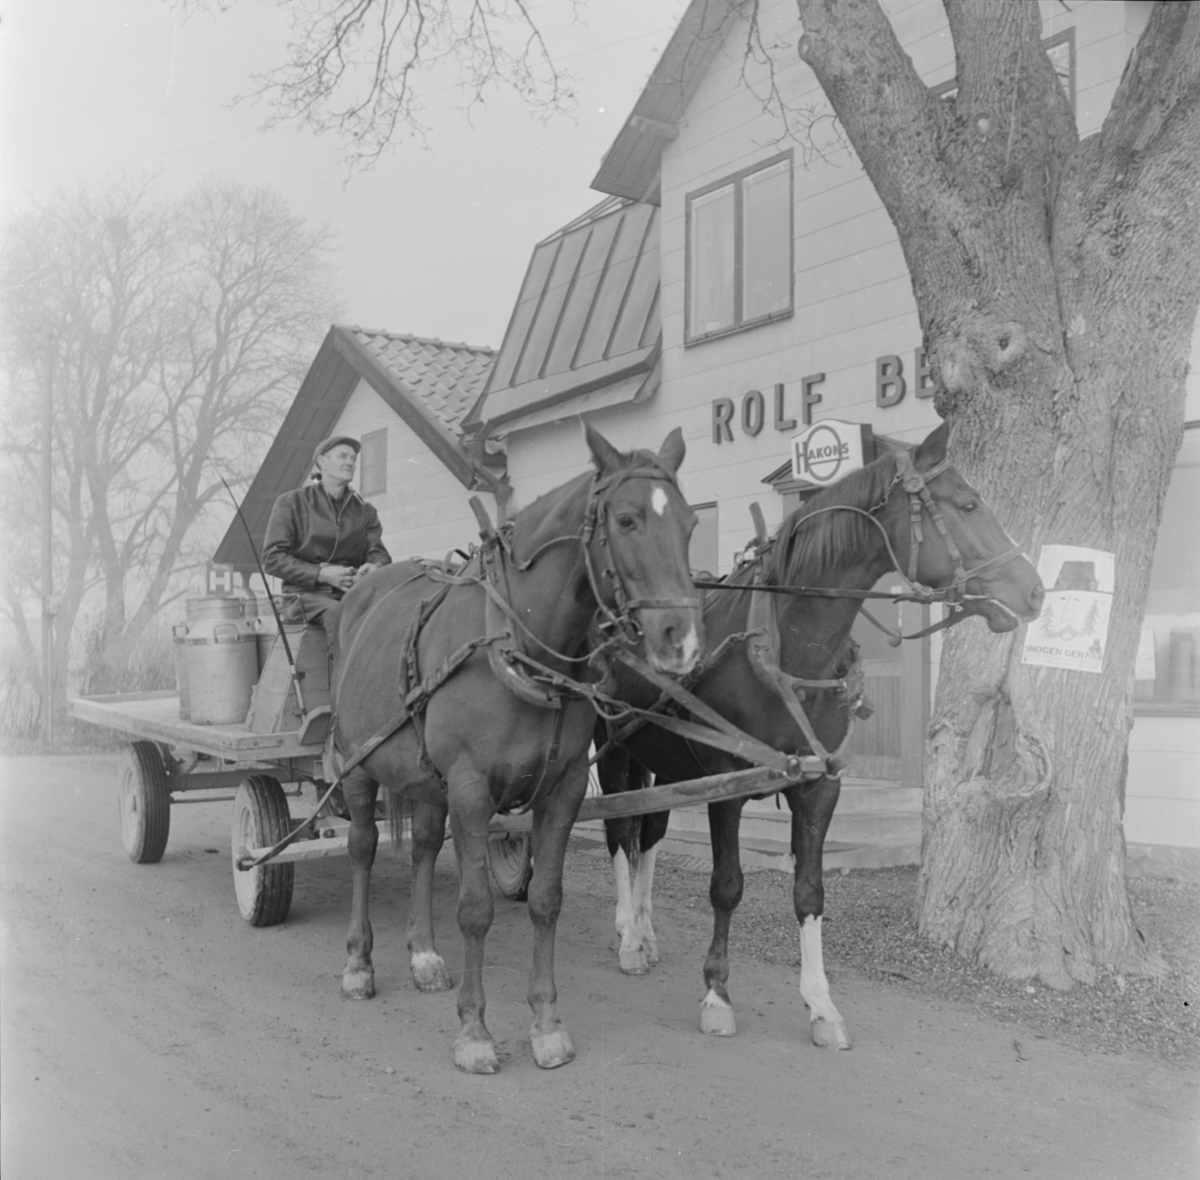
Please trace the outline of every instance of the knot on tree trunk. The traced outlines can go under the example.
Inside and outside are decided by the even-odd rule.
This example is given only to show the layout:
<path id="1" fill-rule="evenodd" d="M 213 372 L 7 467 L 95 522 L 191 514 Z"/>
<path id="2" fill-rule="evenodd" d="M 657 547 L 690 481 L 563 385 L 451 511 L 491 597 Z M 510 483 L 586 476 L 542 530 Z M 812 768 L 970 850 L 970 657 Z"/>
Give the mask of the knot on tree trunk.
<path id="1" fill-rule="evenodd" d="M 1016 320 L 997 321 L 991 317 L 976 315 L 963 320 L 959 326 L 948 331 L 940 342 L 935 342 L 932 349 L 942 388 L 950 400 L 947 409 L 962 395 L 983 386 L 1008 379 L 1028 353 L 1028 338 L 1024 325 Z"/>

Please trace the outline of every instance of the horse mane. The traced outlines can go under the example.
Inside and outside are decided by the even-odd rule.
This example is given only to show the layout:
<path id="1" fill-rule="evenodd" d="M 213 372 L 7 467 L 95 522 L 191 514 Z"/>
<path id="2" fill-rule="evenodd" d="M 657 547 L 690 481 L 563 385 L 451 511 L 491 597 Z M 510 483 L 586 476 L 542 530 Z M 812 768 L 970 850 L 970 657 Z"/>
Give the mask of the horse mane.
<path id="1" fill-rule="evenodd" d="M 817 512 L 840 504 L 866 511 L 879 504 L 887 493 L 896 473 L 895 459 L 889 452 L 869 465 L 849 474 L 835 484 L 823 490 L 787 516 L 777 532 L 768 559 L 766 573 L 768 582 L 779 584 L 795 581 L 802 568 L 804 581 L 831 573 L 846 556 L 869 549 L 878 539 L 877 530 L 859 512 Z"/>

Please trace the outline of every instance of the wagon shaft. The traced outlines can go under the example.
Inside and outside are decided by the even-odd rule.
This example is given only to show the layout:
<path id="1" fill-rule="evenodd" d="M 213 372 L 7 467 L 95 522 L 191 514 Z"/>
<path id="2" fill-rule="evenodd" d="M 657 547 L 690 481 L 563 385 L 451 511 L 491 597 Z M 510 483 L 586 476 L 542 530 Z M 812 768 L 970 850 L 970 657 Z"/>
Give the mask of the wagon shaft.
<path id="1" fill-rule="evenodd" d="M 816 757 L 802 758 L 803 778 L 793 779 L 766 768 L 754 768 L 715 775 L 679 783 L 665 784 L 609 796 L 584 799 L 575 822 L 597 819 L 609 819 L 640 815 L 754 795 L 775 793 L 802 779 L 823 777 L 827 772 L 823 760 Z M 531 829 L 532 817 L 528 813 L 492 817 L 491 831 L 522 831 Z"/>

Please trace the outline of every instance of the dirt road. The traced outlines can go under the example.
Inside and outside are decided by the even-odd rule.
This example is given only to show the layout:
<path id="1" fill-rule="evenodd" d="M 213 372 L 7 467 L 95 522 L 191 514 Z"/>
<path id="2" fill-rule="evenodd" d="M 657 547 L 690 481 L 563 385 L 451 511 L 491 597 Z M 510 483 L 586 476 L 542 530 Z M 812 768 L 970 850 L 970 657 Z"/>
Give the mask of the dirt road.
<path id="1" fill-rule="evenodd" d="M 606 857 L 572 852 L 557 957 L 560 1004 L 579 1054 L 565 1069 L 543 1073 L 532 1063 L 524 994 L 531 937 L 523 906 L 501 900 L 489 942 L 488 1021 L 501 1049 L 502 1073 L 491 1077 L 463 1076 L 451 1064 L 456 1024 L 453 993 L 421 995 L 409 983 L 404 945 L 407 865 L 381 857 L 374 896 L 378 998 L 355 1004 L 338 997 L 348 903 L 346 860 L 298 865 L 296 897 L 286 925 L 255 931 L 238 917 L 229 876 L 229 803 L 175 807 L 168 851 L 161 865 L 133 867 L 119 845 L 113 758 L 13 758 L 0 762 L 3 871 L 3 1173 L 5 1180 L 279 1177 L 499 1180 L 620 1177 L 875 1180 L 1041 1177 L 1051 1180 L 1140 1180 L 1197 1175 L 1195 1080 L 1130 1059 L 1085 1055 L 1044 1040 L 1023 1039 L 959 1006 L 923 1004 L 833 967 L 836 997 L 856 1042 L 851 1053 L 823 1053 L 808 1042 L 795 969 L 739 960 L 732 983 L 741 1027 L 733 1040 L 706 1039 L 697 1030 L 708 904 L 660 906 L 654 915 L 664 959 L 650 978 L 625 978 L 617 970 Z M 453 971 L 461 964 L 450 849 L 439 872 L 437 916 L 441 947 Z"/>

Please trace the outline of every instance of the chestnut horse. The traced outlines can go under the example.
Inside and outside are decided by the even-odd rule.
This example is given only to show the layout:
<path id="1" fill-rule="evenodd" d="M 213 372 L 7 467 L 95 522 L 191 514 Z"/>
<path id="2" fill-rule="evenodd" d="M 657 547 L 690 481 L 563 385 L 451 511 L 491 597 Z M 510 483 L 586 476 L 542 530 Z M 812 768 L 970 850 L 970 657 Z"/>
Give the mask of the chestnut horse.
<path id="1" fill-rule="evenodd" d="M 942 600 L 984 618 L 993 632 L 1007 632 L 1037 615 L 1045 592 L 1036 572 L 974 490 L 945 459 L 949 427 L 943 423 L 910 454 L 886 455 L 821 492 L 786 518 L 765 550 L 730 576 L 719 590 L 708 594 L 703 613 L 711 653 L 687 680 L 696 696 L 750 735 L 785 753 L 823 755 L 827 774 L 783 790 L 791 812 L 791 848 L 795 863 L 793 898 L 801 935 L 801 995 L 810 1012 L 812 1038 L 819 1047 L 849 1048 L 845 1022 L 831 999 L 822 961 L 822 846 L 839 797 L 841 762 L 838 757 L 861 699 L 861 682 L 851 630 L 867 590 L 894 568 L 928 601 Z M 729 927 L 743 890 L 738 834 L 744 798 L 708 805 L 713 864 L 710 891 L 715 927 L 704 967 L 705 992 L 700 1027 L 709 1034 L 732 1035 L 737 1028 L 727 989 Z M 667 812 L 607 823 L 608 844 L 617 875 L 621 970 L 643 974 L 658 957 L 650 915 L 655 847 L 667 829 Z M 600 786 L 605 793 L 644 787 L 649 770 L 660 784 L 683 781 L 744 766 L 735 757 L 647 724 L 599 758 Z M 622 698 L 646 707 L 659 693 L 625 669 L 620 676 Z M 752 590 L 755 584 L 841 588 L 852 596 L 776 595 Z M 789 694 L 799 700 L 819 749 L 806 737 Z M 609 732 L 599 723 L 595 743 L 601 748 Z"/>
<path id="2" fill-rule="evenodd" d="M 377 842 L 376 799 L 382 785 L 394 807 L 412 808 L 412 890 L 407 934 L 411 973 L 419 990 L 447 990 L 453 984 L 433 939 L 432 900 L 434 866 L 449 818 L 460 878 L 457 916 L 465 947 L 454 1063 L 469 1073 L 493 1073 L 498 1067 L 495 1043 L 485 1023 L 484 941 L 494 915 L 488 870 L 488 822 L 497 811 L 532 808 L 534 871 L 527 898 L 535 945 L 527 1000 L 533 1012 L 532 1043 L 536 1064 L 549 1069 L 570 1062 L 575 1052 L 556 1007 L 553 954 L 567 840 L 587 783 L 587 755 L 595 717 L 589 701 L 568 687 L 589 675 L 589 635 L 599 611 L 601 628 L 616 637 L 630 631 L 642 638 L 650 666 L 675 676 L 690 670 L 703 648 L 700 604 L 687 567 L 688 540 L 696 521 L 675 480 L 685 449 L 678 429 L 668 437 L 657 456 L 645 450 L 622 455 L 590 428 L 584 428 L 595 469 L 548 493 L 517 515 L 510 529 L 490 534 L 465 568 L 451 573 L 406 561 L 382 568 L 346 595 L 333 628 L 335 743 L 347 769 L 342 785 L 351 816 L 349 840 L 353 896 L 342 991 L 350 999 L 375 995 L 368 889 Z"/>

